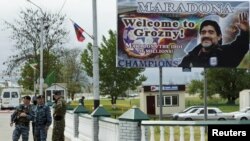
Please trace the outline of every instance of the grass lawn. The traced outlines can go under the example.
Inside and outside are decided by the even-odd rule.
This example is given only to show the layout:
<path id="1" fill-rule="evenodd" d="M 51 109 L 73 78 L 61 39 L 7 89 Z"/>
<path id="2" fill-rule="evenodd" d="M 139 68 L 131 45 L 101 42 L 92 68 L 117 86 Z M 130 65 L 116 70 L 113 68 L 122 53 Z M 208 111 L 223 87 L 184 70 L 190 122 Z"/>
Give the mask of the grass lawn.
<path id="1" fill-rule="evenodd" d="M 122 114 L 131 108 L 132 108 L 135 104 L 138 108 L 140 104 L 140 99 L 131 99 L 117 100 L 116 108 L 112 108 L 111 104 L 110 99 L 101 99 L 100 101 L 100 105 L 104 105 L 102 106 L 111 114 L 113 118 L 117 118 Z M 239 110 L 239 106 L 238 101 L 236 101 L 236 105 L 227 105 L 225 100 L 223 100 L 218 98 L 214 98 L 212 99 L 208 99 L 207 104 L 208 102 L 208 106 L 214 106 L 219 108 L 224 112 L 230 112 Z M 194 105 L 204 105 L 204 100 L 199 98 L 200 97 L 189 97 L 185 99 L 186 108 L 187 107 Z M 85 108 L 91 113 L 93 110 L 93 100 L 85 100 Z M 200 135 L 199 133 L 200 127 L 194 127 L 194 131 L 195 135 L 194 136 L 194 140 L 200 140 Z M 175 141 L 180 140 L 179 137 L 179 128 L 178 126 L 173 128 L 175 132 L 174 135 L 174 139 Z M 184 130 L 185 134 L 184 136 L 185 140 L 189 140 L 190 136 L 189 131 L 190 133 L 190 131 L 189 127 L 185 127 Z M 155 127 L 155 140 L 160 140 L 160 131 L 159 127 Z M 165 126 L 165 140 L 169 140 L 169 128 Z M 78 104 L 78 102 L 74 101 L 71 104 L 72 107 L 76 107 Z M 158 118 L 155 119 L 158 120 Z M 205 140 L 207 141 L 207 138 Z"/>
<path id="2" fill-rule="evenodd" d="M 223 112 L 229 112 L 238 111 L 239 109 L 239 105 L 238 100 L 234 101 L 237 103 L 234 105 L 230 105 L 226 104 L 227 101 L 220 98 L 211 98 L 213 99 L 208 99 L 207 102 L 208 106 L 212 106 L 220 108 Z M 195 97 L 190 97 L 185 99 L 186 104 L 186 108 L 187 107 L 195 105 L 204 105 L 204 100 L 197 97 L 193 98 Z"/>
<path id="3" fill-rule="evenodd" d="M 131 98 L 127 98 L 123 100 L 117 100 L 117 104 L 116 105 L 113 109 L 110 100 L 111 99 L 101 99 L 100 101 L 100 105 L 104 105 L 102 106 L 115 118 L 119 117 L 119 116 L 131 108 L 135 105 L 138 107 L 140 106 L 140 99 Z M 227 105 L 225 100 L 223 100 L 219 98 L 215 98 L 211 99 L 208 99 L 208 106 L 214 106 L 219 108 L 224 112 L 230 112 L 239 110 L 239 106 L 238 101 L 236 101 L 236 105 Z M 185 99 L 186 107 L 188 107 L 194 105 L 204 105 L 204 100 L 199 98 L 200 97 L 189 97 Z M 93 100 L 85 100 L 85 108 L 91 113 L 93 110 Z M 74 101 L 71 104 L 72 107 L 76 107 L 78 104 L 78 102 Z"/>

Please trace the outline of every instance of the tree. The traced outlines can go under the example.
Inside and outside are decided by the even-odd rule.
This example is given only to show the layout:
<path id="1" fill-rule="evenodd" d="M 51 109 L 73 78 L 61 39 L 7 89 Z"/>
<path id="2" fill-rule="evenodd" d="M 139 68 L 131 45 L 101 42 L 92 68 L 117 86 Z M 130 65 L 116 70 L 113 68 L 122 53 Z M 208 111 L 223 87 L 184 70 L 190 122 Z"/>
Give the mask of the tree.
<path id="1" fill-rule="evenodd" d="M 10 56 L 8 60 L 3 63 L 8 66 L 6 71 L 8 75 L 15 70 L 17 70 L 25 66 L 28 67 L 27 63 L 40 63 L 40 53 L 38 52 L 41 44 L 40 36 L 41 28 L 42 21 L 44 25 L 44 42 L 43 46 L 44 52 L 43 58 L 44 62 L 43 67 L 44 65 L 43 77 L 45 78 L 48 73 L 52 71 L 52 67 L 58 62 L 57 58 L 61 55 L 60 52 L 61 45 L 65 43 L 67 38 L 68 32 L 64 28 L 63 24 L 65 20 L 65 15 L 46 13 L 42 14 L 39 10 L 26 9 L 21 11 L 19 15 L 19 19 L 16 19 L 14 24 L 9 22 L 5 21 L 6 28 L 12 31 L 10 38 L 14 42 L 14 46 L 16 49 L 16 55 Z M 33 77 L 32 73 L 23 73 L 22 80 L 28 78 Z M 38 71 L 40 65 L 38 64 Z M 22 84 L 22 81 L 18 81 Z M 26 69 L 22 69 L 23 71 Z M 26 86 L 30 88 L 30 86 Z"/>
<path id="2" fill-rule="evenodd" d="M 108 40 L 107 38 L 103 36 L 102 40 L 101 47 L 99 47 L 100 54 L 99 54 L 100 86 L 100 94 L 103 95 L 110 95 L 111 97 L 111 102 L 112 104 L 116 104 L 117 97 L 120 95 L 124 94 L 126 90 L 131 89 L 133 90 L 137 88 L 137 86 L 141 85 L 142 82 L 146 80 L 145 76 L 141 74 L 144 70 L 145 69 L 131 68 L 116 68 L 116 33 L 110 30 L 109 32 L 109 36 Z M 84 50 L 82 54 L 82 58 L 81 59 L 84 65 L 84 68 L 89 76 L 91 77 L 93 76 L 92 49 L 93 46 L 90 42 L 87 46 L 87 49 Z"/>
<path id="3" fill-rule="evenodd" d="M 194 94 L 198 93 L 203 94 L 203 85 L 204 85 L 203 81 L 199 80 L 191 80 L 190 85 L 189 83 L 187 90 L 188 88 L 188 93 L 192 95 L 193 94 Z"/>
<path id="4" fill-rule="evenodd" d="M 230 104 L 235 104 L 235 100 L 239 97 L 239 92 L 243 90 L 243 89 L 247 89 L 250 88 L 250 74 L 247 70 L 243 69 L 239 69 L 233 68 L 234 69 L 224 68 L 220 68 L 214 69 L 207 69 L 207 82 L 208 87 L 207 94 L 210 95 L 219 94 L 222 98 L 227 99 L 227 103 Z M 189 86 L 190 86 L 189 92 L 194 93 L 194 92 L 198 92 L 202 89 L 203 89 L 202 81 L 198 82 L 195 82 L 193 80 Z M 202 93 L 200 94 L 203 94 L 203 90 Z M 193 86 L 196 85 L 196 87 Z"/>
<path id="5" fill-rule="evenodd" d="M 18 80 L 18 84 L 22 85 L 23 87 L 27 89 L 32 90 L 34 89 L 34 82 L 35 80 L 37 84 L 39 80 L 39 68 L 38 63 L 34 69 L 33 67 L 32 69 L 31 64 L 36 64 L 33 62 L 27 61 L 23 67 L 21 69 L 21 78 Z M 55 74 L 55 78 L 59 78 L 61 75 L 60 70 L 62 66 L 61 62 L 59 61 L 58 57 L 57 57 L 52 54 L 47 58 L 48 60 L 48 62 L 45 62 L 44 65 L 48 65 L 46 64 L 49 63 L 48 66 L 50 71 L 47 76 L 52 72 L 58 72 L 56 73 Z M 46 82 L 46 78 L 44 82 L 45 84 Z M 48 83 L 47 85 L 49 86 Z M 47 54 L 46 56 L 48 56 Z"/>
<path id="6" fill-rule="evenodd" d="M 69 95 L 72 99 L 73 101 L 74 95 L 75 93 L 80 92 L 81 92 L 83 88 L 87 88 L 89 85 L 89 81 L 87 77 L 82 68 L 81 62 L 80 60 L 80 56 L 79 56 L 81 52 L 79 49 L 75 48 L 76 49 L 65 49 L 63 54 L 64 54 L 61 60 L 63 62 L 64 62 L 60 72 L 61 72 L 60 80 L 59 81 L 67 83 L 68 93 Z"/>

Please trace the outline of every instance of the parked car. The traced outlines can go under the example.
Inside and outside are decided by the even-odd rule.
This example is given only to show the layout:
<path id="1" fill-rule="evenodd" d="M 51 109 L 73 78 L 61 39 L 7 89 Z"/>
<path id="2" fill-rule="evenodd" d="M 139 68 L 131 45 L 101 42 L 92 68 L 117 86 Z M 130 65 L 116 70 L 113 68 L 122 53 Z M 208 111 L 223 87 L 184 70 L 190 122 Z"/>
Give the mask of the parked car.
<path id="1" fill-rule="evenodd" d="M 244 108 L 241 110 L 237 112 L 233 112 L 233 118 L 237 120 L 250 120 L 250 107 L 245 107 L 247 108 Z"/>
<path id="2" fill-rule="evenodd" d="M 129 97 L 138 97 L 140 95 L 137 93 L 132 93 L 127 95 Z"/>
<path id="3" fill-rule="evenodd" d="M 223 113 L 219 108 L 215 107 L 207 107 L 207 119 L 210 120 L 222 120 L 233 119 L 233 114 L 227 113 Z M 178 117 L 177 115 L 176 120 L 204 120 L 204 108 L 199 108 L 193 112 L 188 113 L 184 113 L 178 114 Z"/>
<path id="4" fill-rule="evenodd" d="M 187 108 L 180 112 L 175 113 L 171 115 L 171 117 L 173 120 L 177 120 L 178 115 L 184 113 L 196 112 L 194 111 L 197 110 L 199 108 L 205 107 L 203 106 L 191 106 Z"/>

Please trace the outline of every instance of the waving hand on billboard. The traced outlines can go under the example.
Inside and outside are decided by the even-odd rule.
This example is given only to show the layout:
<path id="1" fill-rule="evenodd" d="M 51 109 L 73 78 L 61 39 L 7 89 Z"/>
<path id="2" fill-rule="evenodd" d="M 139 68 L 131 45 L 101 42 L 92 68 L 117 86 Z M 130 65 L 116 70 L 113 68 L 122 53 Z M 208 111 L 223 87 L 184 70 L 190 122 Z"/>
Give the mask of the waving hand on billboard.
<path id="1" fill-rule="evenodd" d="M 211 67 L 246 68 L 250 65 L 249 54 L 249 1 L 173 1 L 151 0 L 133 0 L 135 1 L 118 0 L 118 22 L 117 67 L 135 67 L 139 68 L 152 67 Z"/>

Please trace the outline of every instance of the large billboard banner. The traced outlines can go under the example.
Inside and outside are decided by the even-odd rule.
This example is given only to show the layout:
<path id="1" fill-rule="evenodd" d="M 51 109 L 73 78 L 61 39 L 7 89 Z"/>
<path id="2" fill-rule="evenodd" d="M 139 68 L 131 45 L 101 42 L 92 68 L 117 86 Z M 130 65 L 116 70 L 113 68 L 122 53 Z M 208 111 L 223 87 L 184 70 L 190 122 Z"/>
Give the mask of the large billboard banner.
<path id="1" fill-rule="evenodd" d="M 213 67 L 244 68 L 250 68 L 249 43 L 249 1 L 177 1 L 155 0 L 118 0 L 118 21 L 117 54 L 117 67 L 141 68 L 152 67 L 183 67 L 187 68 L 192 67 L 202 67 L 209 68 Z"/>

